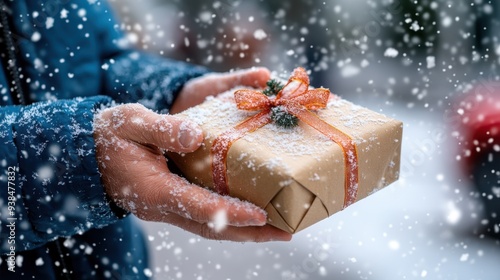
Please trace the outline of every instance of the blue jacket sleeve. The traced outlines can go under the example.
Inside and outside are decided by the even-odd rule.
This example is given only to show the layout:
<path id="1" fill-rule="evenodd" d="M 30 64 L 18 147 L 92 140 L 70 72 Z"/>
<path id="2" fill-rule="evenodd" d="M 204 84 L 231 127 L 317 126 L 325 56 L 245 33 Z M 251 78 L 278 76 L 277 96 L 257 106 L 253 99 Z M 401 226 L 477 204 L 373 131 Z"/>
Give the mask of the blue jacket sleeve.
<path id="1" fill-rule="evenodd" d="M 188 80 L 206 73 L 206 68 L 191 65 L 180 61 L 175 61 L 138 51 L 124 51 L 109 59 L 104 70 L 104 92 L 112 96 L 114 100 L 121 103 L 138 102 L 153 110 L 166 113 L 171 106 L 182 87 Z"/>
<path id="2" fill-rule="evenodd" d="M 5 171 L 0 175 L 2 187 L 0 194 L 0 220 L 2 224 L 0 230 L 1 254 L 8 253 L 13 245 L 17 251 L 32 249 L 60 236 L 68 236 L 83 232 L 90 228 L 100 228 L 115 221 L 119 218 L 111 209 L 102 186 L 96 160 L 92 125 L 95 110 L 103 106 L 107 106 L 112 102 L 109 97 L 98 96 L 89 98 L 38 103 L 27 106 L 9 106 L 0 108 L 0 156 L 1 160 L 0 164 Z M 14 196 L 15 211 L 8 211 L 9 202 L 13 201 Z M 14 244 L 12 238 L 13 234 L 15 238 Z"/>

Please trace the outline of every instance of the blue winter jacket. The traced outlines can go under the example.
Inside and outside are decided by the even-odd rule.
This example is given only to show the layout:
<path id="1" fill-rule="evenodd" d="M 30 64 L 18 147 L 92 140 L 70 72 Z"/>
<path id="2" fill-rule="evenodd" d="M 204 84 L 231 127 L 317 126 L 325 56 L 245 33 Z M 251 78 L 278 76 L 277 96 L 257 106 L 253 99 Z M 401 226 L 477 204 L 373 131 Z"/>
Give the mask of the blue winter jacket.
<path id="1" fill-rule="evenodd" d="M 108 200 L 103 189 L 96 159 L 92 126 L 95 110 L 113 103 L 139 102 L 154 110 L 166 112 L 187 80 L 205 73 L 205 69 L 139 52 L 128 48 L 107 2 L 95 0 L 1 0 L 3 17 L 1 30 L 0 105 L 0 238 L 1 248 L 0 279 L 143 279 L 152 273 L 148 266 L 146 248 L 140 231 L 127 214 Z M 21 91 L 16 88 L 16 78 L 21 82 Z M 16 72 L 8 64 L 15 62 Z M 9 54 L 15 54 L 15 60 L 10 59 Z M 16 96 L 20 91 L 23 96 Z"/>

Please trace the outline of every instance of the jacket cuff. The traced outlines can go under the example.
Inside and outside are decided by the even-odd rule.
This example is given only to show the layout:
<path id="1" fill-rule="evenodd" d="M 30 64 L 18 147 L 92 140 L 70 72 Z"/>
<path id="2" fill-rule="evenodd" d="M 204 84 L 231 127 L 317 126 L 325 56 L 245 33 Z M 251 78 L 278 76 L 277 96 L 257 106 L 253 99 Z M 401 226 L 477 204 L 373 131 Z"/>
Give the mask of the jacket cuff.
<path id="1" fill-rule="evenodd" d="M 103 96 L 96 96 L 88 98 L 80 98 L 35 104 L 21 108 L 19 117 L 15 130 L 18 136 L 14 139 L 18 150 L 20 174 L 24 174 L 25 181 L 22 188 L 23 203 L 26 208 L 27 215 L 26 220 L 26 235 L 34 235 L 26 240 L 25 249 L 32 248 L 61 236 L 69 236 L 87 231 L 92 228 L 101 228 L 115 222 L 127 214 L 122 212 L 107 199 L 99 171 L 93 134 L 93 121 L 96 111 L 100 108 L 112 105 L 111 98 Z"/>
<path id="2" fill-rule="evenodd" d="M 83 208 L 89 212 L 88 219 L 89 226 L 93 228 L 101 228 L 113 223 L 122 218 L 126 217 L 129 213 L 122 208 L 116 205 L 110 197 L 106 193 L 102 183 L 97 160 L 94 137 L 93 136 L 93 122 L 94 116 L 102 107 L 108 107 L 113 103 L 108 100 L 105 102 L 95 102 L 92 97 L 80 104 L 84 113 L 75 116 L 77 123 L 84 124 L 82 131 L 89 132 L 81 137 L 77 137 L 76 147 L 92 147 L 87 154 L 80 155 L 82 166 L 85 169 L 80 173 L 86 175 L 79 177 L 82 182 L 88 181 L 88 188 L 83 188 L 79 194 L 83 203 Z M 97 97 L 97 99 L 101 99 L 105 97 Z"/>

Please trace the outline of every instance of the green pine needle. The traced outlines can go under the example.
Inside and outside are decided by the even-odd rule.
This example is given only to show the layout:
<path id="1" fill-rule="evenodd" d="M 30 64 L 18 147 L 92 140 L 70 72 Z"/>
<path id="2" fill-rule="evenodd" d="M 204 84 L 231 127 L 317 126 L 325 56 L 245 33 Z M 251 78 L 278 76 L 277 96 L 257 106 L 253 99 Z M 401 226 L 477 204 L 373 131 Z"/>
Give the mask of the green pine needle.
<path id="1" fill-rule="evenodd" d="M 271 110 L 271 118 L 274 122 L 277 125 L 284 128 L 292 128 L 298 125 L 298 121 L 299 121 L 297 117 L 285 111 L 280 107 L 273 107 Z"/>
<path id="2" fill-rule="evenodd" d="M 284 86 L 283 84 L 276 80 L 272 79 L 265 84 L 267 84 L 267 88 L 263 91 L 263 95 L 264 94 L 267 96 L 277 95 L 282 89 Z"/>

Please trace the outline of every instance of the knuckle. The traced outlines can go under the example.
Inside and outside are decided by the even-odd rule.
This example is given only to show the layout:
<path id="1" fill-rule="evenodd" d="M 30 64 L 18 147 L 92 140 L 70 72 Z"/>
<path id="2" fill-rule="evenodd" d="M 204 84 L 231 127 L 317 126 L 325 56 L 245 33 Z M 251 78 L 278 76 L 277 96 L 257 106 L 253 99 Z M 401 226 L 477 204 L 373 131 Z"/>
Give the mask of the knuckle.
<path id="1" fill-rule="evenodd" d="M 117 108 L 117 112 L 114 113 L 113 116 L 116 116 L 115 120 L 119 120 L 121 118 L 125 119 L 129 119 L 136 111 L 137 113 L 137 109 L 135 109 L 133 105 L 129 104 L 131 105 L 124 105 L 124 107 L 119 107 Z"/>
<path id="2" fill-rule="evenodd" d="M 152 127 L 154 131 L 153 130 L 154 135 L 159 141 L 164 142 L 167 144 L 169 144 L 176 140 L 172 137 L 173 135 L 175 123 L 166 116 L 163 116 L 158 119 L 155 122 Z"/>
<path id="3" fill-rule="evenodd" d="M 122 118 L 122 120 L 129 120 L 140 113 L 144 113 L 147 109 L 142 105 L 137 103 L 132 103 L 128 104 L 124 104 L 116 107 L 117 111 L 113 114 L 117 116 L 117 119 Z"/>

